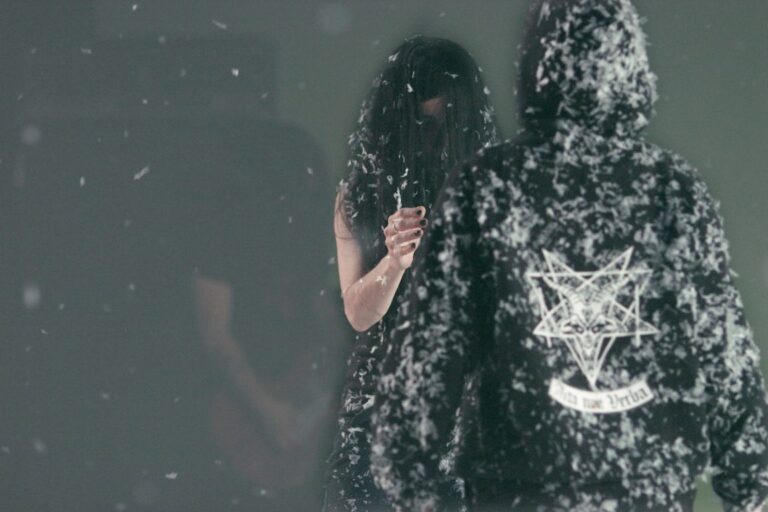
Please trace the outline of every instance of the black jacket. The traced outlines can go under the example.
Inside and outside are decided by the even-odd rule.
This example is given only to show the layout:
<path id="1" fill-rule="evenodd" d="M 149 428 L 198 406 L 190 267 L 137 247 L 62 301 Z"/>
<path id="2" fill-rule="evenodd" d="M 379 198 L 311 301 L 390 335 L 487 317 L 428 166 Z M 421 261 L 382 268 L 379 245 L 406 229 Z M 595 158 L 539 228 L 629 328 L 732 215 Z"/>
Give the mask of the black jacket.
<path id="1" fill-rule="evenodd" d="M 768 412 L 758 356 L 729 267 L 728 248 L 717 207 L 697 172 L 679 157 L 644 140 L 638 133 L 647 123 L 656 93 L 637 13 L 628 0 L 540 1 L 532 11 L 524 52 L 520 90 L 526 132 L 513 141 L 488 150 L 452 173 L 433 213 L 431 226 L 416 262 L 408 300 L 403 304 L 379 385 L 374 423 L 373 468 L 378 484 L 406 511 L 437 500 L 434 488 L 440 477 L 439 461 L 451 429 L 465 379 L 472 374 L 477 380 L 477 434 L 456 469 L 475 488 L 477 503 L 518 505 L 517 511 L 545 505 L 546 510 L 689 510 L 697 476 L 711 470 L 713 486 L 728 510 L 752 512 L 768 494 Z"/>

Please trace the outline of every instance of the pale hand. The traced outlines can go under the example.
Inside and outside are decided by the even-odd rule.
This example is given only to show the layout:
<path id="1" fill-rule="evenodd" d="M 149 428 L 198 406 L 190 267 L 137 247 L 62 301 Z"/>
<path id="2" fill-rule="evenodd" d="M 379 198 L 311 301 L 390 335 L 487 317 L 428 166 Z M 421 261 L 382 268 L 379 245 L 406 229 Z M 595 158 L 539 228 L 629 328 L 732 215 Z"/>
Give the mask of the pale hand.
<path id="1" fill-rule="evenodd" d="M 428 222 L 425 216 L 427 208 L 421 207 L 414 208 L 402 208 L 398 210 L 388 218 L 388 224 L 384 230 L 385 244 L 388 250 L 388 255 L 392 260 L 399 270 L 404 270 L 412 266 L 414 254 L 420 243 Z"/>

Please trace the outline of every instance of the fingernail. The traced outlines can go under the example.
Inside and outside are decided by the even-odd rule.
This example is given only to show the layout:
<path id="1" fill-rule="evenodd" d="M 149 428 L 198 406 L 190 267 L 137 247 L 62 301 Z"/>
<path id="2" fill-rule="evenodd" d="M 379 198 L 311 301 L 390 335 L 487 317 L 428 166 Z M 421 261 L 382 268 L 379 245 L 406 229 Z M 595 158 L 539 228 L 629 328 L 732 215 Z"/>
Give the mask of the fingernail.
<path id="1" fill-rule="evenodd" d="M 419 224 L 423 227 L 427 225 L 427 221 L 426 219 L 422 219 Z"/>
<path id="2" fill-rule="evenodd" d="M 411 248 L 414 249 L 416 248 L 416 243 L 414 242 L 415 243 L 411 243 Z"/>

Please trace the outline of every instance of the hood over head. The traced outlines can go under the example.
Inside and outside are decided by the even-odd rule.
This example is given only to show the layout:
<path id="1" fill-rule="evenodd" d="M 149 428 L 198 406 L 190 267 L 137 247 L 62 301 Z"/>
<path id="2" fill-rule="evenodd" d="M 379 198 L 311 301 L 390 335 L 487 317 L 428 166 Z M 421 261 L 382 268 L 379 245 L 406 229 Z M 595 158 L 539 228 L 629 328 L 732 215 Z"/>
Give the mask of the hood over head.
<path id="1" fill-rule="evenodd" d="M 646 39 L 641 26 L 641 20 L 630 0 L 535 0 L 528 15 L 520 64 L 518 90 L 521 118 L 526 128 L 537 130 L 552 129 L 563 122 L 608 135 L 629 135 L 637 132 L 647 125 L 656 99 L 656 76 L 650 69 L 646 48 Z"/>

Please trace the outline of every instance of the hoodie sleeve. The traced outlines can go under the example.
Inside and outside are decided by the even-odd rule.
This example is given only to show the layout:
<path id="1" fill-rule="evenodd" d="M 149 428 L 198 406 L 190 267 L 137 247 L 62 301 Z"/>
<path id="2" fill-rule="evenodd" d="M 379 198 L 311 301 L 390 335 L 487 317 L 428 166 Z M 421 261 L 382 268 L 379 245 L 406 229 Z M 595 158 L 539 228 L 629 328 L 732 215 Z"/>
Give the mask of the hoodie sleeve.
<path id="1" fill-rule="evenodd" d="M 443 477 L 440 464 L 449 441 L 456 410 L 460 403 L 464 379 L 474 365 L 485 331 L 493 319 L 483 317 L 481 295 L 485 258 L 478 242 L 478 226 L 473 207 L 473 167 L 465 166 L 456 169 L 447 180 L 444 190 L 433 210 L 425 239 L 420 247 L 407 300 L 400 308 L 396 327 L 384 361 L 377 396 L 377 407 L 373 419 L 374 441 L 372 449 L 373 471 L 377 485 L 386 492 L 393 504 L 404 510 L 440 510 L 438 488 Z"/>
<path id="2" fill-rule="evenodd" d="M 723 233 L 722 221 L 712 198 L 701 181 L 696 181 L 694 186 L 693 223 L 693 242 L 694 268 L 692 283 L 696 291 L 695 312 L 695 341 L 702 351 L 710 400 L 708 422 L 711 443 L 710 453 L 713 472 L 712 482 L 714 490 L 722 500 L 726 511 L 754 512 L 768 495 L 768 409 L 759 362 L 759 353 L 746 320 L 740 295 L 733 282 L 727 241 Z"/>

